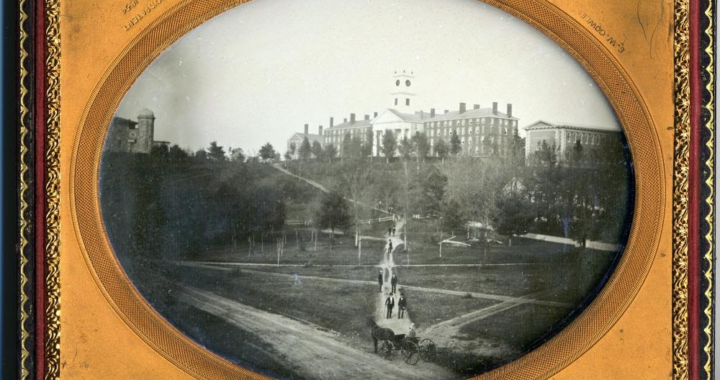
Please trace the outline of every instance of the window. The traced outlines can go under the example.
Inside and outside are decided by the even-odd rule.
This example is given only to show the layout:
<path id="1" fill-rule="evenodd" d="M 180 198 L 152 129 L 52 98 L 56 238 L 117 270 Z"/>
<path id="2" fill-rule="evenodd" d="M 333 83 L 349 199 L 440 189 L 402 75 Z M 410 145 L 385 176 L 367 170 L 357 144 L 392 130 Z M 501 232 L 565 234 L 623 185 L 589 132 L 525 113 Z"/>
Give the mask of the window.
<path id="1" fill-rule="evenodd" d="M 476 127 L 476 134 L 480 134 L 480 127 Z"/>
<path id="2" fill-rule="evenodd" d="M 462 126 L 465 126 L 465 120 L 462 120 L 461 123 Z"/>

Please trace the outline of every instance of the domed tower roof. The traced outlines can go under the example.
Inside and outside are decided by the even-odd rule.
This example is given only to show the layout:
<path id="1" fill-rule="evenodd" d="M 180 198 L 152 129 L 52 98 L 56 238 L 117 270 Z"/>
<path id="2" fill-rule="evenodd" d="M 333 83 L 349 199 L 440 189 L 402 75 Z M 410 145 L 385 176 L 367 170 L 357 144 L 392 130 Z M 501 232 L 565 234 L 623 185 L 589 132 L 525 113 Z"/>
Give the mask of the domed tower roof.
<path id="1" fill-rule="evenodd" d="M 139 112 L 138 118 L 153 118 L 155 117 L 153 111 L 152 111 L 149 109 L 146 108 Z"/>

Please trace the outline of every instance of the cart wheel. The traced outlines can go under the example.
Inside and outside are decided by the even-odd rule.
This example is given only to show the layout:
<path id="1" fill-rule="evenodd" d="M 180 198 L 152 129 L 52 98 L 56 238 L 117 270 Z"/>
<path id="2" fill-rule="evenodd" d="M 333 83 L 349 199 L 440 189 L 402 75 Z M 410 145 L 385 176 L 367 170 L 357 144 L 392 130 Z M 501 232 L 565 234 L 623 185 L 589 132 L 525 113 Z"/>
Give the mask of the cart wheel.
<path id="1" fill-rule="evenodd" d="M 389 341 L 383 341 L 383 342 L 381 346 L 380 355 L 389 360 L 391 357 L 394 347 L 393 343 Z"/>
<path id="2" fill-rule="evenodd" d="M 405 362 L 411 365 L 416 365 L 420 358 L 420 352 L 418 346 L 413 342 L 404 342 L 401 348 L 401 351 Z"/>
<path id="3" fill-rule="evenodd" d="M 423 339 L 419 344 L 419 348 L 420 358 L 424 361 L 428 362 L 434 360 L 436 353 L 436 345 L 432 340 L 428 339 Z"/>

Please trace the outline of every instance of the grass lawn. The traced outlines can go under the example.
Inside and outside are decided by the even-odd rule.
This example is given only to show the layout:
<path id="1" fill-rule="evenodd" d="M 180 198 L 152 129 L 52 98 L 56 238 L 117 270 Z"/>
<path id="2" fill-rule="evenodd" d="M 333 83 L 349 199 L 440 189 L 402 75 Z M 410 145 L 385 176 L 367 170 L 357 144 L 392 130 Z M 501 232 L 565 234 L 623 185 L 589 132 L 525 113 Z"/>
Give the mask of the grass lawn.
<path id="1" fill-rule="evenodd" d="M 340 338 L 355 345 L 365 347 L 372 344 L 365 318 L 374 314 L 378 294 L 366 285 L 332 283 L 321 281 L 303 280 L 301 285 L 295 285 L 293 280 L 240 271 L 223 271 L 207 269 L 184 268 L 180 271 L 175 271 L 174 279 L 182 284 L 210 291 L 218 295 L 258 309 L 285 316 L 302 321 L 309 322 L 340 334 Z"/>
<path id="2" fill-rule="evenodd" d="M 527 304 L 517 306 L 511 309 L 464 326 L 459 330 L 466 340 L 482 340 L 487 342 L 512 346 L 516 350 L 523 353 L 541 343 L 540 339 L 545 337 L 555 329 L 570 313 L 571 309 L 566 308 Z"/>
<path id="3" fill-rule="evenodd" d="M 487 307 L 497 303 L 497 301 L 459 296 L 455 296 L 409 290 L 404 290 L 408 304 L 408 311 L 417 327 L 425 328 L 438 323 L 464 315 Z"/>

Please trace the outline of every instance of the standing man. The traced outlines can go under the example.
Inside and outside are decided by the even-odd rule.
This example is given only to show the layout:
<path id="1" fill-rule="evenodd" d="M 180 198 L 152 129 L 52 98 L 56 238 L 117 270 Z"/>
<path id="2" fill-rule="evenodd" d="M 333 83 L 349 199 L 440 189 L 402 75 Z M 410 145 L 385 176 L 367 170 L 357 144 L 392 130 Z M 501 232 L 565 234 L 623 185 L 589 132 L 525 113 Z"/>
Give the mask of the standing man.
<path id="1" fill-rule="evenodd" d="M 392 252 L 393 248 L 392 241 L 393 240 L 389 239 L 388 246 L 388 252 Z"/>
<path id="2" fill-rule="evenodd" d="M 398 319 L 403 319 L 404 317 L 406 306 L 406 300 L 404 296 L 405 295 L 401 293 L 398 302 L 399 311 L 398 312 Z"/>
<path id="3" fill-rule="evenodd" d="M 380 288 L 380 292 L 382 292 L 383 282 L 384 284 L 383 277 L 383 271 L 381 268 L 378 275 L 378 281 Z"/>
<path id="4" fill-rule="evenodd" d="M 385 302 L 385 304 L 387 308 L 387 314 L 386 318 L 391 320 L 392 316 L 392 312 L 395 305 L 395 301 L 394 296 L 391 292 Z"/>
<path id="5" fill-rule="evenodd" d="M 392 229 L 392 235 L 395 236 L 396 230 L 396 229 L 394 226 Z"/>
<path id="6" fill-rule="evenodd" d="M 396 290 L 396 288 L 398 281 L 397 275 L 394 272 L 391 278 L 392 293 L 395 294 Z"/>

